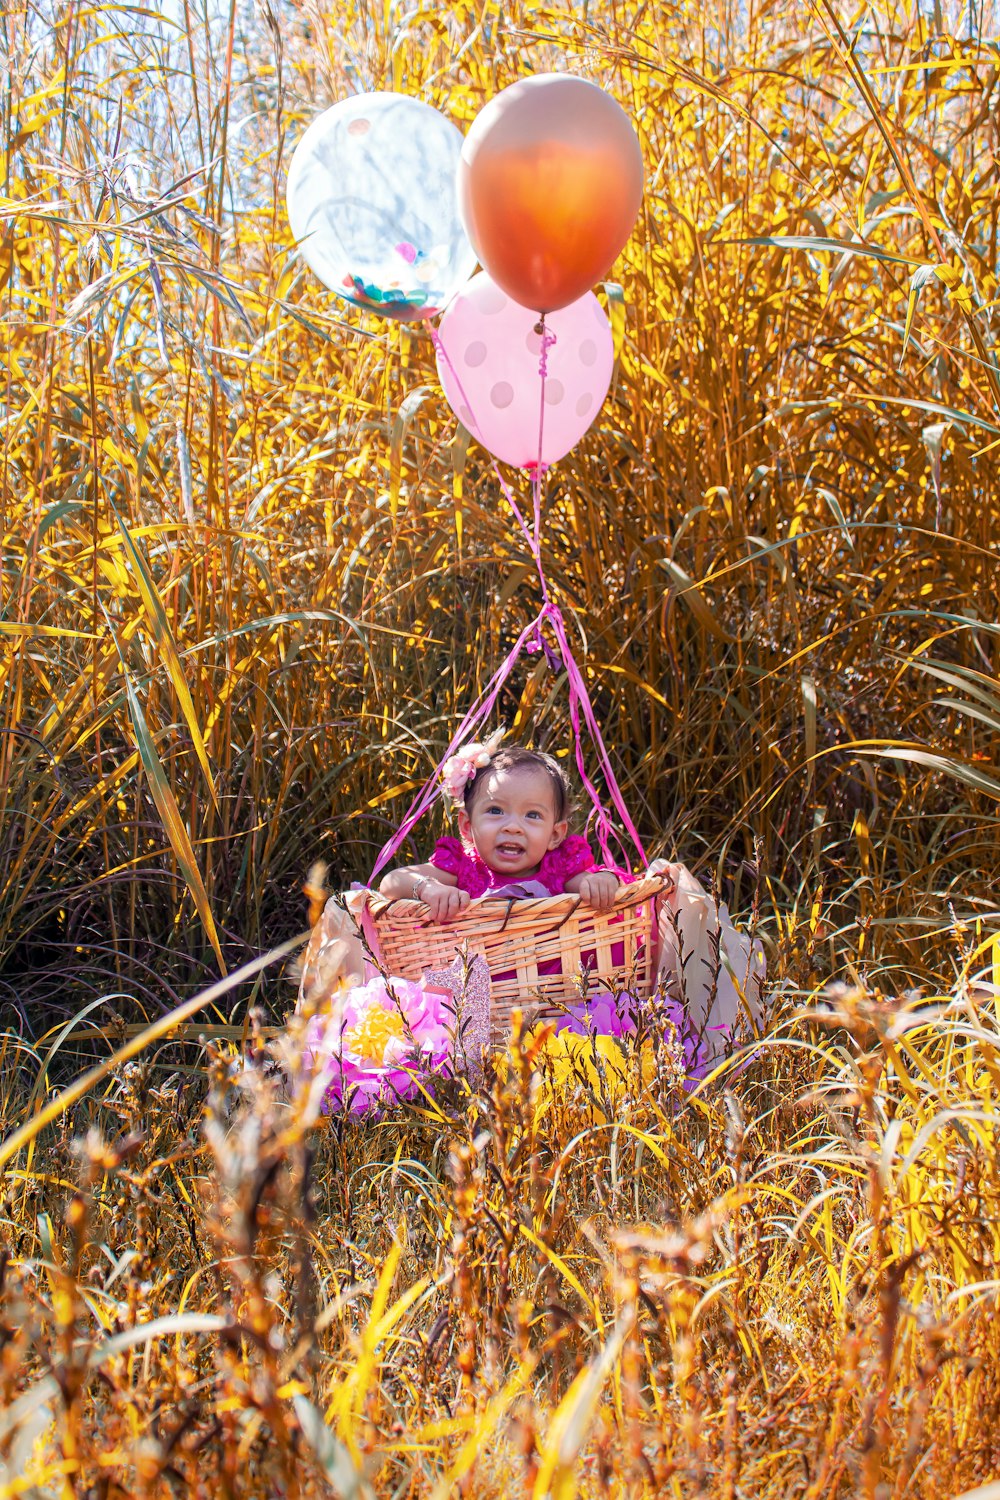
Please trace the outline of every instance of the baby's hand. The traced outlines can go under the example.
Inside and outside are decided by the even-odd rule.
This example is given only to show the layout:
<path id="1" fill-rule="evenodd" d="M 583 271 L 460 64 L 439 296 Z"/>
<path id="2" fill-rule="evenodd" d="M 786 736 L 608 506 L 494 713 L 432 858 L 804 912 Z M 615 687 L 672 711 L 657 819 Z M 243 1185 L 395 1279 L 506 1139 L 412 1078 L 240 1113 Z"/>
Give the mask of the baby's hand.
<path id="1" fill-rule="evenodd" d="M 596 871 L 583 876 L 580 882 L 579 891 L 582 902 L 600 913 L 610 910 L 621 887 L 620 882 L 614 874 L 608 871 Z"/>
<path id="2" fill-rule="evenodd" d="M 421 885 L 419 899 L 427 906 L 432 920 L 436 923 L 444 923 L 454 918 L 469 904 L 470 896 L 467 891 L 429 879 Z"/>

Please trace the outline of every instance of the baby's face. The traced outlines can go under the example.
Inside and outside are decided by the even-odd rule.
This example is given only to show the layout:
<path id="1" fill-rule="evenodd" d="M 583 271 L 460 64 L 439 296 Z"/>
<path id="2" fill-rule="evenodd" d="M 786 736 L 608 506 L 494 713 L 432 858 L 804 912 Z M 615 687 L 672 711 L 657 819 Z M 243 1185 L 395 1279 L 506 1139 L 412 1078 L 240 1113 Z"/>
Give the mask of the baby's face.
<path id="1" fill-rule="evenodd" d="M 477 786 L 471 811 L 463 809 L 459 812 L 459 826 L 463 839 L 471 842 L 490 869 L 515 879 L 535 873 L 545 853 L 562 842 L 567 833 L 568 821 L 556 819 L 555 794 L 551 779 L 545 771 L 528 766 L 508 771 L 479 772 L 482 784 Z"/>

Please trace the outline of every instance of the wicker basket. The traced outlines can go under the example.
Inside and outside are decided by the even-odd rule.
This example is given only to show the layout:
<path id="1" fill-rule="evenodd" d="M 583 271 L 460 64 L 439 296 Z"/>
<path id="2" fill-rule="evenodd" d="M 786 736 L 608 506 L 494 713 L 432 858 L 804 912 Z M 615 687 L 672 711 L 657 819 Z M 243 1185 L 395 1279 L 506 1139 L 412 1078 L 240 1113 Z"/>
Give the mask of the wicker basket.
<path id="1" fill-rule="evenodd" d="M 431 923 L 423 902 L 370 896 L 367 905 L 377 941 L 377 955 L 387 973 L 417 981 L 426 970 L 447 968 L 461 944 L 485 959 L 491 973 L 491 1040 L 501 1044 L 510 1029 L 512 1008 L 519 1007 L 527 1014 L 543 1015 L 581 998 L 581 972 L 587 970 L 589 988 L 629 989 L 645 998 L 653 979 L 655 899 L 670 885 L 666 878 L 655 875 L 623 887 L 610 914 L 598 916 L 575 895 L 514 900 L 503 898 L 477 900 L 446 924 Z"/>

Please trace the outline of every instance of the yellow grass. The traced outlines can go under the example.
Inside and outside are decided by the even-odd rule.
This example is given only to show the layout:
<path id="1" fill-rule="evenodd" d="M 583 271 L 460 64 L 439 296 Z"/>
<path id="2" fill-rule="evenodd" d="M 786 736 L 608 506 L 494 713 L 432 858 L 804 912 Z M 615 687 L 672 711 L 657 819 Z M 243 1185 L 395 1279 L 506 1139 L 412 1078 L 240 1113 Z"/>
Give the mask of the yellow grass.
<path id="1" fill-rule="evenodd" d="M 628 1082 L 599 1080 L 606 1056 L 553 1083 L 535 1041 L 515 1039 L 503 1076 L 474 1097 L 457 1084 L 363 1126 L 336 1116 L 317 1132 L 308 1109 L 283 1103 L 272 1078 L 210 1052 L 204 1120 L 201 1086 L 161 1062 L 118 1067 L 62 1139 L 7 1166 L 3 1215 L 12 1250 L 4 1274 L 4 1402 L 0 1425 L 6 1495 L 329 1494 L 393 1494 L 955 1496 L 996 1474 L 998 1180 L 996 1142 L 1000 1047 L 996 1006 L 962 986 L 952 995 L 895 1003 L 847 991 L 779 1024 L 746 1071 L 708 1080 L 690 1097 L 628 1042 L 620 1065 Z M 294 1036 L 276 1054 L 295 1071 Z"/>
<path id="2" fill-rule="evenodd" d="M 997 924 L 1000 691 L 998 687 L 997 24 L 989 8 L 815 0 L 801 7 L 624 4 L 214 7 L 29 9 L 11 0 L 2 16 L 0 240 L 0 1124 L 9 1147 L 0 1180 L 0 1493 L 15 1495 L 642 1495 L 950 1497 L 997 1478 L 997 1015 L 989 944 Z M 554 65 L 601 80 L 636 120 L 648 171 L 644 213 L 605 293 L 620 346 L 616 385 L 598 423 L 548 483 L 545 564 L 556 599 L 572 609 L 597 711 L 649 850 L 684 858 L 745 912 L 758 876 L 775 993 L 772 1034 L 746 1071 L 683 1098 L 665 1068 L 620 1098 L 544 1096 L 546 1073 L 527 1042 L 482 1097 L 451 1091 L 366 1127 L 338 1120 L 319 1133 L 252 1071 L 246 1113 L 226 1115 L 239 1044 L 259 1003 L 280 1020 L 292 993 L 276 962 L 246 981 L 222 977 L 300 932 L 304 872 L 322 856 L 338 883 L 359 877 L 537 602 L 529 559 L 482 452 L 457 440 L 423 334 L 370 322 L 323 292 L 293 253 L 281 195 L 294 141 L 315 112 L 353 88 L 404 87 L 466 125 L 500 86 Z M 502 711 L 516 733 L 561 751 L 569 742 L 564 686 L 534 657 L 513 677 Z M 217 1051 L 162 1041 L 168 1014 L 201 1010 Z"/>

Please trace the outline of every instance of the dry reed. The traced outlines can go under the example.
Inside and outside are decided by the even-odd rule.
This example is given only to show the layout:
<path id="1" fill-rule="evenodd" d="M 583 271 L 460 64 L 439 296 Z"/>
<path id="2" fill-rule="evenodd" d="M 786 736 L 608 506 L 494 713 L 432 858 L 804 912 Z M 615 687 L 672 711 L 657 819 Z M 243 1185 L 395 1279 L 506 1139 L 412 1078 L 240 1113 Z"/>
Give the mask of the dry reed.
<path id="1" fill-rule="evenodd" d="M 28 8 L 10 0 L 2 13 L 0 313 L 0 1008 L 0 1127 L 28 1130 L 0 1176 L 0 1485 L 14 1496 L 593 1494 L 950 1497 L 997 1476 L 997 1010 L 977 976 L 995 920 L 1000 782 L 997 590 L 997 56 L 992 13 L 880 0 L 876 8 L 599 5 L 217 6 Z M 666 1064 L 614 1108 L 578 1079 L 553 1092 L 534 1041 L 519 1038 L 504 1076 L 476 1097 L 455 1088 L 365 1128 L 337 1118 L 318 1137 L 261 1066 L 234 1080 L 253 1005 L 286 1008 L 276 965 L 217 994 L 205 1020 L 236 1028 L 203 1052 L 140 1046 L 133 1031 L 299 929 L 302 874 L 321 855 L 341 881 L 366 874 L 374 850 L 536 602 L 528 559 L 482 454 L 457 440 L 422 335 L 368 323 L 323 294 L 294 256 L 282 208 L 283 172 L 304 122 L 348 88 L 403 86 L 465 123 L 507 81 L 556 64 L 602 79 L 633 113 L 649 170 L 644 216 L 606 292 L 620 349 L 614 394 L 588 438 L 550 479 L 545 562 L 556 598 L 571 607 L 621 781 L 650 846 L 714 874 L 738 906 L 749 898 L 762 842 L 777 1020 L 747 1070 L 685 1098 Z M 537 657 L 512 681 L 504 716 L 548 748 L 568 743 L 564 689 Z M 134 1054 L 65 1109 L 53 1095 L 79 1059 L 124 1040 Z"/>

